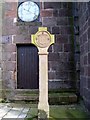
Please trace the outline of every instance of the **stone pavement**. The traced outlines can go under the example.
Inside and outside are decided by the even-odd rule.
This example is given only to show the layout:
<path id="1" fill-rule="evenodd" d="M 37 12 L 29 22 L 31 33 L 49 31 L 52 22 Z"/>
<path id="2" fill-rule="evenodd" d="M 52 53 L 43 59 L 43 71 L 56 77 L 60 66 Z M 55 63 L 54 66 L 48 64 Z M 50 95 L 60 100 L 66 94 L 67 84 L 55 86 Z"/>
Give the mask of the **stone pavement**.
<path id="1" fill-rule="evenodd" d="M 0 120 L 3 120 L 9 118 L 13 118 L 11 119 L 15 118 L 15 120 L 17 120 L 19 118 L 25 118 L 26 117 L 28 112 L 30 108 L 28 105 L 18 104 L 2 103 L 0 103 Z"/>
<path id="2" fill-rule="evenodd" d="M 23 103 L 19 104 L 21 103 L 15 104 L 17 103 L 0 103 L 0 120 L 28 120 L 28 117 L 31 120 L 37 120 L 38 106 L 37 104 L 32 104 L 26 103 L 28 104 Z M 70 119 L 75 120 L 90 120 L 90 113 L 87 112 L 83 105 L 84 104 L 73 104 L 71 105 L 51 105 L 50 108 L 50 116 L 52 120 L 72 120 Z"/>

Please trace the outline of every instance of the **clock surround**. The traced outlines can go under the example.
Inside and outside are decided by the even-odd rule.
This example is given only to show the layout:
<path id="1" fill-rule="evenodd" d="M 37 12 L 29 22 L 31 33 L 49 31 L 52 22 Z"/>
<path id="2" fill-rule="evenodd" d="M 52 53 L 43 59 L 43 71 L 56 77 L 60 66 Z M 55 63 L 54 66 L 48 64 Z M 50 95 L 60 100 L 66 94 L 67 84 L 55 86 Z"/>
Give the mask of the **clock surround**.
<path id="1" fill-rule="evenodd" d="M 39 19 L 40 13 L 40 9 L 39 5 L 35 2 L 31 1 L 27 1 L 23 2 L 19 4 L 17 12 L 18 16 L 18 21 L 25 22 L 33 22 Z"/>

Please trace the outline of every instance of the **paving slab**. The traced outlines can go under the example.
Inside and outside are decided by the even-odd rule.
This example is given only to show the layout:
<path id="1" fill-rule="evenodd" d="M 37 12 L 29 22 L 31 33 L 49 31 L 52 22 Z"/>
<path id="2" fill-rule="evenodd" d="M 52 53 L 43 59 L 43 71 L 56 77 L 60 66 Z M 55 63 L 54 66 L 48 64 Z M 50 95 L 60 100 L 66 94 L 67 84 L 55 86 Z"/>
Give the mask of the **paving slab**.
<path id="1" fill-rule="evenodd" d="M 6 107 L 8 106 L 3 106 L 0 110 L 0 118 L 4 117 L 11 109 L 11 108 Z"/>
<path id="2" fill-rule="evenodd" d="M 17 111 L 11 110 L 2 118 L 18 118 L 18 117 L 20 113 L 20 111 Z"/>
<path id="3" fill-rule="evenodd" d="M 0 103 L 0 108 L 4 107 L 6 104 L 2 103 Z"/>
<path id="4" fill-rule="evenodd" d="M 2 118 L 18 118 L 19 115 L 24 113 L 22 113 L 23 108 L 13 108 Z M 26 113 L 27 115 L 28 110 Z"/>
<path id="5" fill-rule="evenodd" d="M 18 117 L 19 118 L 26 118 L 27 114 L 29 110 L 29 108 L 24 108 Z"/>
<path id="6" fill-rule="evenodd" d="M 29 110 L 29 106 L 18 104 L 14 104 L 6 103 L 2 104 L 4 103 L 0 103 L 0 120 L 7 120 L 8 119 L 9 120 L 10 117 L 10 120 L 12 119 L 13 120 L 15 119 L 16 120 L 20 119 L 19 120 L 21 119 L 19 118 L 24 119 L 26 117 Z"/>

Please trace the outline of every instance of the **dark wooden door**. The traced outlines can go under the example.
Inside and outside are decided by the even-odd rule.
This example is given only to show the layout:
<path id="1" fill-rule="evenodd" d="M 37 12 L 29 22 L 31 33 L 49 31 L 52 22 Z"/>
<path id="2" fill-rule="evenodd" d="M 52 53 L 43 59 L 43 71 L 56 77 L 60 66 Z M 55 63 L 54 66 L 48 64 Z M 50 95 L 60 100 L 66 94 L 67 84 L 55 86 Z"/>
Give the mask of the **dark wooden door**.
<path id="1" fill-rule="evenodd" d="M 38 65 L 39 63 L 38 52 L 37 48 L 33 45 L 32 44 L 30 45 L 17 45 L 17 89 L 38 89 L 39 87 L 39 65 Z"/>

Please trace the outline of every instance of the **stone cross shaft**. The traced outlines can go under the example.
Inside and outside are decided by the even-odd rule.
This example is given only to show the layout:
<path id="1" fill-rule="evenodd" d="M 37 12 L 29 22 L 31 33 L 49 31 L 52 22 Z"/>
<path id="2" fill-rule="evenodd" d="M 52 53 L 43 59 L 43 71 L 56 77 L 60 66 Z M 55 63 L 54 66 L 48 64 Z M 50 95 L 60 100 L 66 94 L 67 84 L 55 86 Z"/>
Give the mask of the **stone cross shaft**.
<path id="1" fill-rule="evenodd" d="M 47 52 L 50 45 L 54 43 L 54 35 L 50 34 L 47 30 L 47 27 L 39 27 L 38 32 L 36 34 L 32 35 L 31 36 L 31 40 L 34 45 L 36 45 L 37 49 L 38 47 L 39 53 L 38 51 L 39 57 L 39 99 L 38 110 L 44 112 L 45 112 L 46 115 L 49 119 L 49 111 L 48 96 L 48 52 Z"/>

